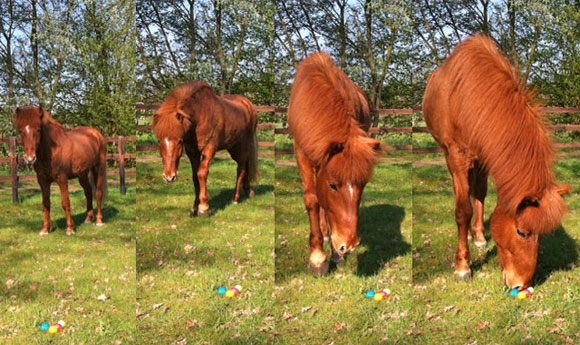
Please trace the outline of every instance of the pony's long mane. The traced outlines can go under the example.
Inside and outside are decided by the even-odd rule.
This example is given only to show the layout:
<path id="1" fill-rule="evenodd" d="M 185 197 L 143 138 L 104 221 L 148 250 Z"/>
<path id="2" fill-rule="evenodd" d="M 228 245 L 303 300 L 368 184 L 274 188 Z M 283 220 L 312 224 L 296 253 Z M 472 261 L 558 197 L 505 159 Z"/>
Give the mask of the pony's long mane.
<path id="1" fill-rule="evenodd" d="M 341 159 L 346 165 L 340 167 L 339 179 L 346 180 L 368 181 L 378 158 L 376 153 L 368 147 L 362 147 L 362 141 L 368 138 L 359 121 L 369 117 L 369 108 L 361 90 L 338 68 L 334 64 L 329 56 L 323 53 L 318 53 L 310 56 L 300 64 L 295 80 L 289 107 L 291 114 L 289 114 L 290 128 L 296 143 L 317 168 L 333 154 L 333 150 L 338 146 L 340 152 L 332 159 Z"/>
<path id="2" fill-rule="evenodd" d="M 206 82 L 193 82 L 192 83 L 184 84 L 177 87 L 171 92 L 157 110 L 153 120 L 153 131 L 158 138 L 165 137 L 175 138 L 183 136 L 187 129 L 188 123 L 183 123 L 178 120 L 177 114 L 188 115 L 182 111 L 182 107 L 192 98 L 195 93 L 204 88 L 212 88 Z"/>
<path id="3" fill-rule="evenodd" d="M 457 114 L 456 121 L 462 121 L 465 126 L 464 139 L 496 181 L 499 199 L 505 203 L 509 212 L 515 213 L 520 202 L 525 198 L 541 199 L 545 190 L 555 185 L 552 169 L 554 162 L 554 154 L 550 139 L 543 120 L 537 109 L 539 104 L 533 92 L 527 88 L 524 82 L 505 56 L 500 53 L 491 39 L 482 34 L 469 39 L 456 48 L 440 71 L 448 77 L 446 87 L 450 90 L 449 99 L 451 112 Z"/>

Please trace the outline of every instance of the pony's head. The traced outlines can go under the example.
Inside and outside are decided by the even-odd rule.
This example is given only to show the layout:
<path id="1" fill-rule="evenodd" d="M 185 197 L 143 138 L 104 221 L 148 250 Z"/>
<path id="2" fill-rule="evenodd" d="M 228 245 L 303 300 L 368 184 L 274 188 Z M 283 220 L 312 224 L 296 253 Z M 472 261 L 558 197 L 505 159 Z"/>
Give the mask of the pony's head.
<path id="1" fill-rule="evenodd" d="M 350 138 L 345 144 L 332 144 L 328 151 L 328 156 L 319 169 L 317 175 L 317 193 L 320 206 L 325 209 L 329 228 L 333 251 L 341 256 L 349 254 L 357 248 L 360 242 L 358 234 L 359 206 L 364 188 L 372 176 L 373 168 L 378 159 L 378 152 L 382 151 L 380 141 L 362 136 Z"/>
<path id="2" fill-rule="evenodd" d="M 540 197 L 527 197 L 522 200 L 515 212 L 510 212 L 498 206 L 492 215 L 491 226 L 492 235 L 498 249 L 498 253 L 503 272 L 503 281 L 510 288 L 522 289 L 530 286 L 536 270 L 541 236 L 554 231 L 560 226 L 561 220 L 567 209 L 562 196 L 570 192 L 570 186 L 555 186 L 545 190 Z"/>
<path id="3" fill-rule="evenodd" d="M 183 140 L 185 131 L 183 125 L 186 115 L 179 111 L 161 113 L 159 112 L 153 115 L 153 130 L 159 143 L 160 153 L 162 158 L 164 170 L 163 175 L 164 180 L 169 183 L 174 182 L 177 178 L 180 159 L 183 153 Z"/>
<path id="4" fill-rule="evenodd" d="M 18 132 L 20 133 L 24 148 L 24 159 L 27 164 L 33 164 L 37 158 L 36 152 L 40 144 L 41 136 L 42 123 L 45 111 L 40 107 L 28 106 L 30 107 L 17 108 L 15 112 L 15 125 Z"/>

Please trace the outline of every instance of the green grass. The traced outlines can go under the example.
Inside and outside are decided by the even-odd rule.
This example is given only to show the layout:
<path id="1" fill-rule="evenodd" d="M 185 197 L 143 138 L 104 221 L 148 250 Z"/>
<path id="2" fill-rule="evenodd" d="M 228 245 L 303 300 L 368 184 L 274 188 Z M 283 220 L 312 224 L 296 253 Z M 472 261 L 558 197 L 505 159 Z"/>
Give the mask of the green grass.
<path id="1" fill-rule="evenodd" d="M 158 155 L 139 155 L 137 213 L 138 232 L 137 267 L 137 310 L 138 344 L 270 344 L 275 324 L 272 317 L 274 282 L 274 162 L 271 152 L 260 151 L 260 180 L 255 188 L 256 196 L 248 200 L 244 194 L 240 204 L 232 205 L 236 164 L 222 152 L 211 166 L 208 184 L 212 214 L 209 218 L 189 217 L 194 195 L 189 162 L 183 158 L 180 168 L 180 178 L 173 184 L 166 184 L 161 177 L 162 171 L 161 160 Z M 221 286 L 232 287 L 238 284 L 243 286 L 241 296 L 231 299 L 217 295 L 217 289 Z"/>
<path id="2" fill-rule="evenodd" d="M 73 215 L 77 229 L 76 236 L 67 237 L 65 216 L 60 204 L 60 194 L 55 184 L 52 189 L 52 220 L 56 230 L 46 237 L 38 236 L 43 220 L 40 190 L 36 184 L 26 184 L 21 190 L 21 203 L 13 206 L 10 190 L 2 190 L 0 202 L 2 209 L 0 229 L 0 268 L 0 344 L 133 344 L 135 340 L 135 226 L 135 187 L 130 185 L 125 196 L 120 195 L 118 189 L 110 185 L 108 198 L 105 203 L 105 225 L 101 227 L 82 224 L 85 216 L 85 198 L 76 180 L 70 182 L 72 192 L 70 196 Z M 41 322 L 55 323 L 61 319 L 66 322 L 63 333 L 56 335 L 43 334 L 40 329 Z"/>
<path id="3" fill-rule="evenodd" d="M 488 219 L 496 203 L 495 189 L 492 184 L 486 203 L 486 219 L 488 246 L 486 250 L 479 251 L 471 244 L 473 279 L 467 282 L 456 281 L 453 274 L 453 263 L 457 242 L 452 185 L 450 176 L 444 163 L 436 165 L 415 166 L 413 170 L 413 275 L 415 298 L 423 305 L 416 313 L 417 324 L 408 340 L 423 344 L 571 344 L 580 342 L 580 323 L 578 323 L 580 299 L 580 277 L 574 269 L 579 266 L 578 243 L 580 239 L 579 189 L 580 161 L 566 161 L 558 164 L 556 172 L 560 183 L 571 184 L 575 192 L 566 198 L 570 212 L 563 222 L 562 228 L 555 233 L 544 237 L 541 247 L 533 297 L 528 300 L 512 300 L 501 282 L 501 269 L 495 246 L 490 237 Z"/>
<path id="4" fill-rule="evenodd" d="M 411 165 L 391 165 L 387 159 L 376 167 L 374 177 L 365 189 L 360 214 L 359 234 L 361 238 L 361 245 L 348 259 L 344 265 L 324 277 L 318 278 L 313 277 L 308 267 L 309 248 L 308 244 L 309 224 L 302 200 L 302 189 L 298 170 L 291 160 L 280 160 L 276 170 L 276 285 L 274 304 L 276 320 L 276 344 L 330 344 L 374 344 L 385 343 L 390 344 L 402 342 L 413 322 L 409 315 L 413 303 L 411 285 L 411 219 L 412 206 Z M 380 290 L 388 287 L 393 294 L 384 303 L 366 299 L 365 294 L 369 289 Z"/>

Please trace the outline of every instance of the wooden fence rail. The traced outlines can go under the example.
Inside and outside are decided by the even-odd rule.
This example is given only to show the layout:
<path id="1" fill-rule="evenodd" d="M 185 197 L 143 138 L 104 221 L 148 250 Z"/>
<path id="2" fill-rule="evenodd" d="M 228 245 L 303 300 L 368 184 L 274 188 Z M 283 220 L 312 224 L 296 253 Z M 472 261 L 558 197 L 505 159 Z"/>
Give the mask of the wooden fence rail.
<path id="1" fill-rule="evenodd" d="M 427 127 L 373 127 L 368 131 L 372 134 L 379 135 L 393 133 L 405 134 L 424 133 L 429 133 Z M 411 116 L 422 113 L 421 107 L 412 107 L 414 108 L 396 109 L 381 109 L 375 110 L 380 119 L 389 116 Z M 544 114 L 551 115 L 580 114 L 580 108 L 568 107 L 542 107 L 538 110 Z M 441 149 L 437 147 L 429 148 L 415 148 L 411 145 L 392 146 L 395 151 L 408 151 L 414 154 L 421 154 L 441 152 Z M 281 115 L 287 113 L 287 108 L 283 107 L 269 106 L 256 106 L 258 113 Z M 260 123 L 257 130 L 274 130 L 274 134 L 289 134 L 288 127 L 279 128 L 273 123 Z M 556 131 L 580 131 L 580 124 L 572 125 L 551 125 L 547 126 L 549 130 Z M 562 150 L 578 149 L 580 154 L 580 143 L 565 144 L 563 143 L 556 143 L 554 148 Z M 136 109 L 140 111 L 147 111 L 152 112 L 158 108 L 160 104 L 137 104 Z M 155 145 L 139 145 L 136 151 L 154 151 L 159 148 Z M 137 125 L 137 131 L 147 132 L 152 130 L 150 125 Z M 274 142 L 260 142 L 259 147 L 274 147 Z M 276 150 L 275 154 L 292 154 L 291 150 Z"/>
<path id="2" fill-rule="evenodd" d="M 127 161 L 136 159 L 136 153 L 126 153 L 126 143 L 136 143 L 136 136 L 130 136 L 126 137 L 122 136 L 117 137 L 110 137 L 106 138 L 107 144 L 116 146 L 116 153 L 108 153 L 107 161 L 116 161 L 118 165 L 117 171 L 112 171 L 108 168 L 107 176 L 113 176 L 117 175 L 119 179 L 119 186 L 121 194 L 125 195 L 127 190 L 126 183 L 126 175 L 136 175 L 135 169 L 126 169 Z M 16 137 L 10 137 L 8 138 L 0 138 L 0 144 L 9 144 L 9 153 L 8 157 L 0 158 L 0 164 L 10 163 L 10 177 L 0 177 L 0 183 L 10 183 L 12 190 L 12 199 L 15 204 L 19 203 L 19 197 L 18 190 L 20 182 L 25 182 L 36 181 L 35 175 L 19 176 L 19 166 L 24 160 L 18 156 L 17 149 L 17 145 L 21 145 L 21 139 Z"/>

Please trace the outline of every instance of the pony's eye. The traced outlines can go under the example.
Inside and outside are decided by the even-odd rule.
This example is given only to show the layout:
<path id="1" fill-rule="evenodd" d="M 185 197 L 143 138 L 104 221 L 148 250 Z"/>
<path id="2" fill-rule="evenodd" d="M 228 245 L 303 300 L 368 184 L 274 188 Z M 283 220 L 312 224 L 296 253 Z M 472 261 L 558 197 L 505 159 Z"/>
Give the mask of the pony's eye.
<path id="1" fill-rule="evenodd" d="M 525 239 L 528 237 L 528 233 L 526 233 L 522 231 L 518 228 L 516 228 L 516 231 L 519 237 Z"/>
<path id="2" fill-rule="evenodd" d="M 329 185 L 332 190 L 336 192 L 337 190 L 338 192 L 338 186 L 336 184 L 332 183 L 329 184 Z"/>

